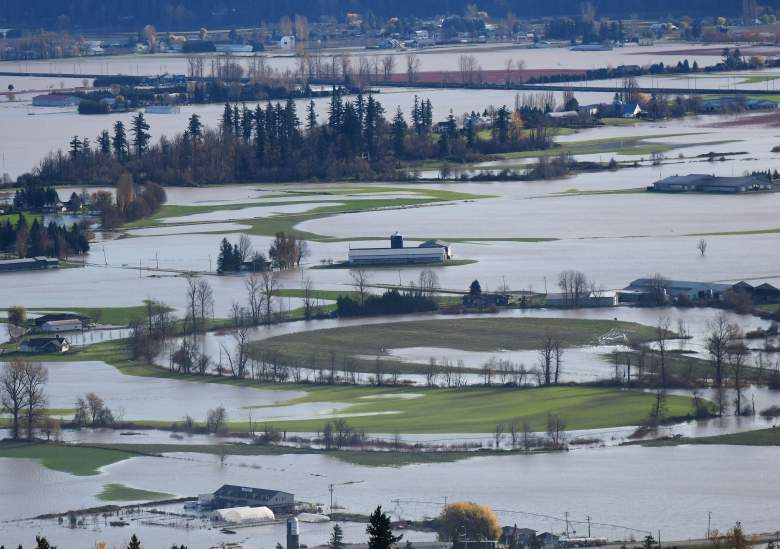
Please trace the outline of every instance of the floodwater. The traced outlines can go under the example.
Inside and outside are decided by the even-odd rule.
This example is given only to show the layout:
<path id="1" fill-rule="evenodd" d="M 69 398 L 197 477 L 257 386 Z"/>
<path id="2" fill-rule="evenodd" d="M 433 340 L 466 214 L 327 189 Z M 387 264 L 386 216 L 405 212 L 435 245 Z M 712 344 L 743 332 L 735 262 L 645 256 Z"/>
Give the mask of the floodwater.
<path id="1" fill-rule="evenodd" d="M 10 518 L 27 517 L 50 511 L 94 505 L 102 485 L 113 482 L 185 496 L 211 491 L 224 483 L 280 488 L 295 493 L 296 499 L 328 505 L 328 485 L 335 485 L 334 502 L 349 511 L 366 512 L 380 503 L 397 518 L 418 519 L 438 514 L 444 501 L 474 500 L 494 507 L 503 523 L 559 532 L 564 529 L 563 515 L 568 512 L 576 530 L 583 532 L 585 515 L 593 517 L 593 534 L 618 539 L 640 538 L 648 532 L 661 530 L 662 539 L 684 539 L 704 536 L 708 512 L 712 512 L 712 527 L 724 530 L 740 520 L 748 531 L 772 531 L 775 526 L 775 488 L 780 479 L 780 470 L 774 466 L 780 454 L 777 448 L 689 446 L 648 448 L 634 446 L 531 456 L 478 457 L 455 463 L 404 466 L 400 468 L 368 468 L 345 463 L 323 455 L 228 456 L 222 466 L 217 456 L 176 453 L 164 458 L 136 458 L 106 467 L 98 477 L 72 477 L 24 460 L 0 459 L 0 477 L 9 496 L 0 501 L 0 515 Z M 144 541 L 170 540 L 173 531 L 190 543 L 213 537 L 214 531 L 189 531 L 133 526 Z M 325 533 L 310 525 L 303 525 L 302 541 L 313 544 Z M 263 546 L 270 547 L 268 537 L 281 534 L 278 529 L 266 534 L 249 530 L 244 534 Z M 53 538 L 87 534 L 46 526 Z M 114 538 L 130 533 L 102 528 L 90 535 Z M 22 534 L 13 523 L 0 526 L 5 538 Z M 350 541 L 361 539 L 359 529 L 347 534 Z"/>

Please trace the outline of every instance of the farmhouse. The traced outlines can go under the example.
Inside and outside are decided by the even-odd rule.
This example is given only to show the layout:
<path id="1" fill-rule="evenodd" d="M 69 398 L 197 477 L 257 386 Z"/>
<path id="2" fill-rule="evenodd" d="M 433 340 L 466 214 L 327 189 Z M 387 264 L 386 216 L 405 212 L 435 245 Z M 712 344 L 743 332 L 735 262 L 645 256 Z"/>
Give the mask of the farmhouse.
<path id="1" fill-rule="evenodd" d="M 275 513 L 291 513 L 294 509 L 294 495 L 290 493 L 280 491 L 225 484 L 214 493 L 213 501 L 213 505 L 220 508 L 227 507 L 266 507 Z"/>
<path id="2" fill-rule="evenodd" d="M 55 258 L 36 256 L 38 257 L 7 260 L 0 260 L 0 272 L 7 272 L 29 270 L 38 270 L 56 268 L 59 266 L 59 260 Z"/>
<path id="3" fill-rule="evenodd" d="M 348 263 L 355 265 L 382 265 L 442 263 L 452 257 L 451 247 L 449 243 L 436 240 L 429 240 L 416 247 L 404 247 L 402 235 L 396 233 L 390 237 L 391 248 L 349 248 Z"/>
<path id="4" fill-rule="evenodd" d="M 19 345 L 19 350 L 24 353 L 34 353 L 38 354 L 47 353 L 61 353 L 66 352 L 70 349 L 70 345 L 67 339 L 59 336 L 53 337 L 45 337 L 33 338 L 26 340 Z"/>
<path id="5" fill-rule="evenodd" d="M 78 106 L 82 100 L 79 97 L 57 94 L 47 94 L 43 95 L 39 95 L 32 98 L 32 105 L 38 107 L 69 107 Z"/>
<path id="6" fill-rule="evenodd" d="M 85 316 L 74 313 L 62 312 L 64 313 L 47 313 L 35 318 L 33 321 L 36 327 L 41 328 L 46 324 L 54 321 L 73 320 L 78 321 L 82 327 L 83 326 L 91 323 L 91 319 Z"/>
<path id="7" fill-rule="evenodd" d="M 773 187 L 772 181 L 765 175 L 755 175 L 736 177 L 726 177 L 702 174 L 681 175 L 670 176 L 655 182 L 648 190 L 656 192 L 676 193 L 693 192 L 734 194 L 751 192 L 770 191 Z"/>

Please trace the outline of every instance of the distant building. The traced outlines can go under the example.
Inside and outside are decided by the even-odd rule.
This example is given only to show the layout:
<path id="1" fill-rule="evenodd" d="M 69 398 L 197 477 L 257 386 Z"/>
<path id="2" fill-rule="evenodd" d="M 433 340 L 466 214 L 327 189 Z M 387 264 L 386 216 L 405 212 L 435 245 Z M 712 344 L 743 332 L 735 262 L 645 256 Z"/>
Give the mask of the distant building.
<path id="1" fill-rule="evenodd" d="M 84 327 L 80 319 L 63 319 L 61 320 L 51 320 L 44 323 L 40 326 L 41 331 L 46 332 L 55 333 L 81 330 Z"/>
<path id="2" fill-rule="evenodd" d="M 580 113 L 574 110 L 568 111 L 559 111 L 551 112 L 547 113 L 547 116 L 554 119 L 578 118 Z"/>
<path id="3" fill-rule="evenodd" d="M 55 94 L 48 94 L 44 95 L 39 95 L 32 98 L 32 105 L 36 107 L 76 107 L 80 104 L 81 100 L 80 98 L 74 96 Z"/>
<path id="4" fill-rule="evenodd" d="M 741 281 L 730 288 L 731 292 L 747 294 L 751 299 L 752 303 L 757 304 L 769 304 L 780 303 L 780 289 L 770 284 L 766 283 L 754 286 L 744 281 Z"/>
<path id="5" fill-rule="evenodd" d="M 294 495 L 290 493 L 280 491 L 225 484 L 214 493 L 213 504 L 216 507 L 266 507 L 275 513 L 291 513 L 294 509 Z"/>
<path id="6" fill-rule="evenodd" d="M 586 295 L 578 297 L 576 307 L 583 308 L 612 307 L 618 304 L 616 295 L 611 295 L 605 296 L 599 295 L 593 292 L 590 292 Z M 548 293 L 545 298 L 545 306 L 551 308 L 561 308 L 574 307 L 571 297 L 562 293 Z"/>
<path id="7" fill-rule="evenodd" d="M 649 303 L 653 301 L 657 302 L 659 297 L 665 300 L 685 298 L 692 301 L 703 300 L 720 300 L 725 292 L 733 287 L 728 284 L 672 280 L 658 280 L 650 278 L 641 278 L 633 281 L 625 288 L 616 292 L 619 303 Z"/>
<path id="8" fill-rule="evenodd" d="M 36 256 L 38 257 L 7 260 L 0 260 L 0 272 L 7 272 L 29 270 L 38 270 L 56 268 L 59 266 L 59 261 L 57 258 L 53 258 L 41 256 Z"/>
<path id="9" fill-rule="evenodd" d="M 621 107 L 620 117 L 623 118 L 629 119 L 638 117 L 643 111 L 639 105 L 635 103 L 628 104 L 623 104 Z"/>
<path id="10" fill-rule="evenodd" d="M 474 294 L 469 293 L 463 296 L 462 302 L 465 307 L 480 307 L 503 306 L 509 305 L 510 300 L 510 296 L 505 294 L 484 293 Z"/>
<path id="11" fill-rule="evenodd" d="M 530 545 L 532 541 L 536 538 L 537 533 L 535 530 L 527 528 L 518 528 L 516 524 L 513 526 L 506 526 L 502 528 L 501 540 L 501 544 L 507 546 L 521 547 Z"/>
<path id="12" fill-rule="evenodd" d="M 35 318 L 33 322 L 36 326 L 40 328 L 46 323 L 66 320 L 71 321 L 78 321 L 83 326 L 91 323 L 91 320 L 85 316 L 72 313 L 48 313 Z"/>
<path id="13" fill-rule="evenodd" d="M 212 512 L 211 517 L 212 521 L 223 524 L 244 525 L 273 521 L 275 520 L 275 514 L 267 507 L 257 507 L 242 506 L 222 509 L 218 509 Z"/>
<path id="14" fill-rule="evenodd" d="M 778 108 L 778 102 L 767 99 L 749 99 L 743 96 L 724 96 L 717 98 L 707 99 L 700 102 L 698 110 L 703 113 L 716 113 L 732 111 L 751 110 L 774 110 Z"/>
<path id="15" fill-rule="evenodd" d="M 290 35 L 286 35 L 281 37 L 279 44 L 280 48 L 284 50 L 294 50 L 296 41 L 294 36 Z"/>
<path id="16" fill-rule="evenodd" d="M 228 53 L 253 53 L 253 46 L 249 44 L 223 43 L 216 43 L 215 46 L 217 52 Z"/>
<path id="17" fill-rule="evenodd" d="M 67 339 L 60 336 L 53 337 L 47 337 L 31 338 L 24 341 L 19 345 L 19 350 L 24 353 L 33 353 L 37 354 L 50 353 L 61 353 L 66 352 L 70 349 L 70 345 Z"/>
<path id="18" fill-rule="evenodd" d="M 348 263 L 355 265 L 379 265 L 412 264 L 442 263 L 451 258 L 452 253 L 450 244 L 442 241 L 432 240 L 427 241 L 416 247 L 404 247 L 402 235 L 396 233 L 390 236 L 390 248 L 350 248 L 348 254 Z"/>
<path id="19" fill-rule="evenodd" d="M 729 177 L 701 174 L 677 175 L 667 177 L 655 182 L 648 190 L 656 192 L 677 193 L 693 192 L 734 194 L 751 192 L 770 191 L 773 187 L 773 183 L 767 175 L 757 175 L 734 177 Z"/>

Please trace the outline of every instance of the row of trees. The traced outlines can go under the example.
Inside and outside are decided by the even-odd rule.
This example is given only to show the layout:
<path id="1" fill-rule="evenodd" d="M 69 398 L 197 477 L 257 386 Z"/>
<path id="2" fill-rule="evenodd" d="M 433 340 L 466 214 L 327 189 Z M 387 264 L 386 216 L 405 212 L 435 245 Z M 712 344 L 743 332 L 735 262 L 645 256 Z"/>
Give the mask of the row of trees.
<path id="1" fill-rule="evenodd" d="M 41 428 L 48 430 L 46 412 L 48 398 L 45 392 L 45 386 L 48 379 L 48 371 L 42 364 L 22 361 L 12 361 L 4 363 L 0 377 L 0 405 L 9 414 L 11 438 L 17 440 L 21 438 L 23 433 L 27 440 L 33 440 L 36 429 Z"/>
<path id="2" fill-rule="evenodd" d="M 493 152 L 550 146 L 549 137 L 541 127 L 529 134 L 523 131 L 523 120 L 544 120 L 543 112 L 528 108 L 513 111 L 505 106 L 491 110 L 488 139 L 479 135 L 475 117 L 466 117 L 463 130 L 459 130 L 452 114 L 440 136 L 433 137 L 433 107 L 430 101 L 415 99 L 410 126 L 399 109 L 388 122 L 383 106 L 374 97 L 358 95 L 353 101 L 345 100 L 337 87 L 332 94 L 326 121 L 320 125 L 313 101 L 308 105 L 304 130 L 293 101 L 249 108 L 226 104 L 219 129 L 205 129 L 196 114 L 191 117 L 184 132 L 171 138 L 162 137 L 158 143 L 151 145 L 147 124 L 140 113 L 133 120 L 130 143 L 123 123 L 116 122 L 111 136 L 106 130 L 99 137 L 96 149 L 85 139 L 74 139 L 67 155 L 61 151 L 50 154 L 25 178 L 46 183 L 64 181 L 99 183 L 116 183 L 125 171 L 139 180 L 151 180 L 173 185 L 193 183 L 224 183 L 238 180 L 267 181 L 313 179 L 336 179 L 341 177 L 398 178 L 399 161 L 432 158 L 468 159 Z"/>
<path id="3" fill-rule="evenodd" d="M 268 252 L 269 262 L 262 253 L 254 250 L 251 241 L 247 235 L 241 235 L 237 243 L 232 244 L 225 238 L 221 241 L 218 255 L 217 268 L 218 273 L 246 270 L 256 272 L 266 270 L 270 267 L 282 270 L 286 270 L 299 267 L 301 263 L 309 254 L 308 243 L 292 234 L 288 234 L 284 232 L 277 232 L 269 248 Z"/>
<path id="4" fill-rule="evenodd" d="M 14 224 L 9 217 L 0 227 L 0 251 L 17 255 L 21 258 L 41 256 L 61 257 L 83 254 L 90 250 L 89 241 L 91 235 L 88 222 L 73 223 L 69 228 L 54 221 L 45 224 L 37 218 L 33 218 L 31 224 L 25 215 L 20 214 Z"/>

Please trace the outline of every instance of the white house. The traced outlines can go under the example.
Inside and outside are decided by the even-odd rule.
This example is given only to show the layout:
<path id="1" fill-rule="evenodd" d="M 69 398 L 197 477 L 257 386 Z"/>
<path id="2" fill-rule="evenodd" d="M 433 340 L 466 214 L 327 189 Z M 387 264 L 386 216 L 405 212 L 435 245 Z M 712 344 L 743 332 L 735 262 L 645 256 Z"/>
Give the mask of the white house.
<path id="1" fill-rule="evenodd" d="M 291 50 L 295 48 L 295 37 L 291 35 L 284 35 L 280 40 L 279 44 L 281 49 L 286 50 Z"/>

